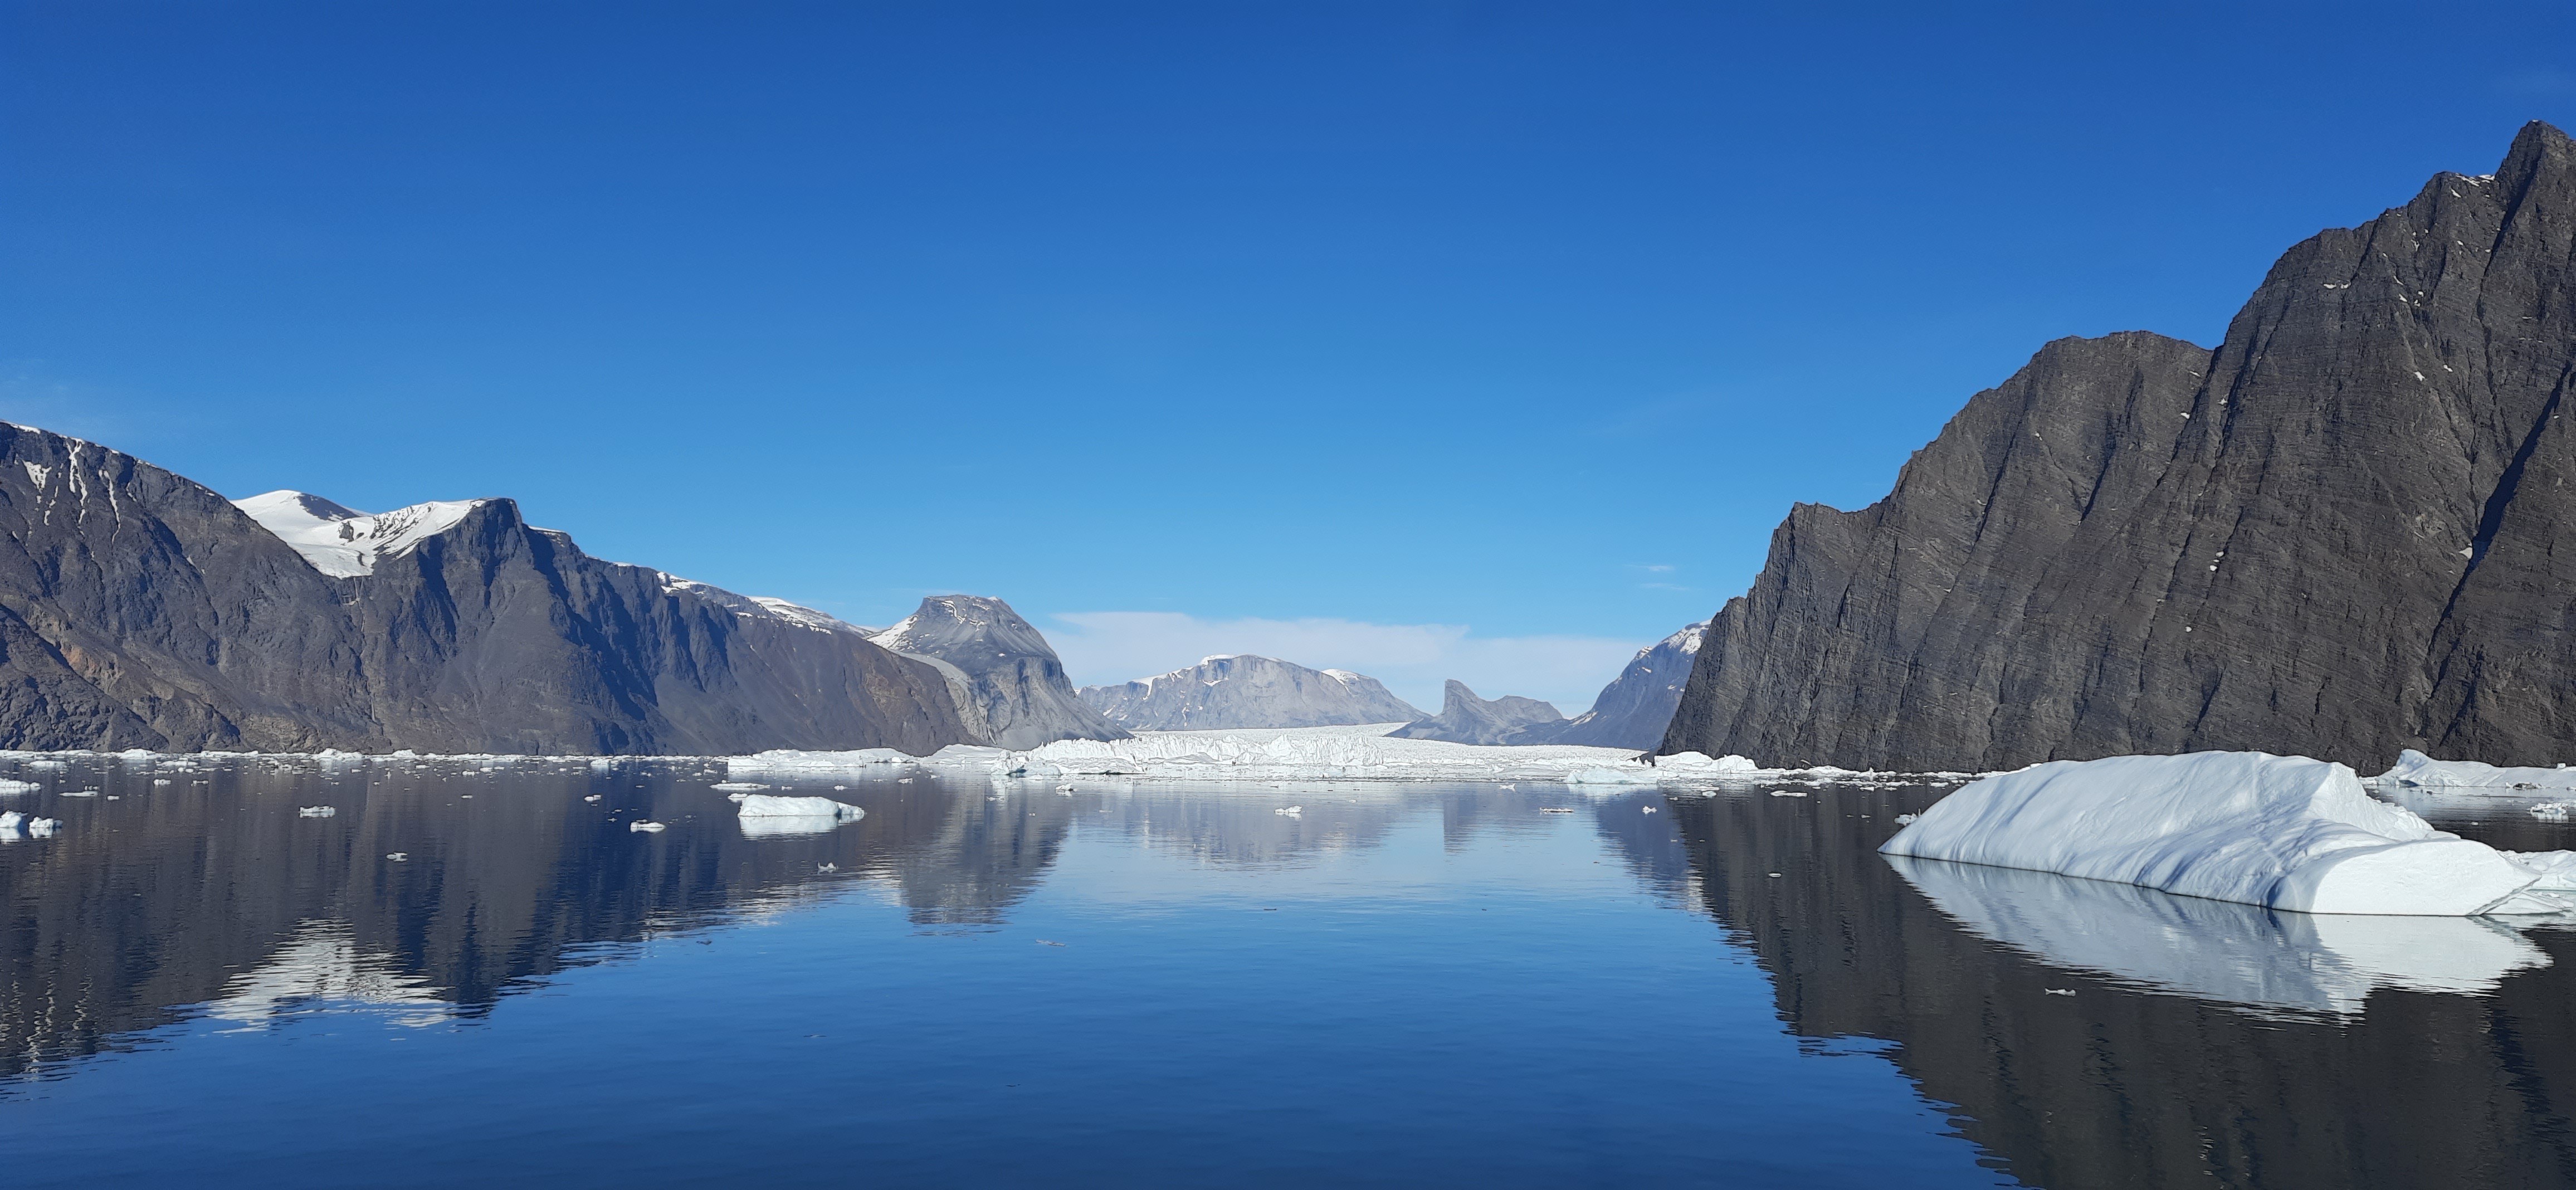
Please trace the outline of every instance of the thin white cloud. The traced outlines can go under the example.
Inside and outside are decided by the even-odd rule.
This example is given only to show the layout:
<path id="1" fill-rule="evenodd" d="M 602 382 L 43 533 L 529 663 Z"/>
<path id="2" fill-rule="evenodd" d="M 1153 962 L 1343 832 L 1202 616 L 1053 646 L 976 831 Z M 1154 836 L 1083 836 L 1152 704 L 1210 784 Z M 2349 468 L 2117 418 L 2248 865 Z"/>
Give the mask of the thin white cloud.
<path id="1" fill-rule="evenodd" d="M 1444 681 L 1456 677 L 1485 698 L 1514 694 L 1548 700 L 1568 715 L 1579 714 L 1646 642 L 1583 636 L 1478 637 L 1465 625 L 1372 623 L 1329 618 L 1208 620 L 1182 613 L 1109 611 L 1053 614 L 1047 635 L 1077 685 L 1117 683 L 1183 668 L 1213 654 L 1254 653 L 1311 667 L 1353 670 L 1379 679 L 1403 699 L 1436 713 Z"/>

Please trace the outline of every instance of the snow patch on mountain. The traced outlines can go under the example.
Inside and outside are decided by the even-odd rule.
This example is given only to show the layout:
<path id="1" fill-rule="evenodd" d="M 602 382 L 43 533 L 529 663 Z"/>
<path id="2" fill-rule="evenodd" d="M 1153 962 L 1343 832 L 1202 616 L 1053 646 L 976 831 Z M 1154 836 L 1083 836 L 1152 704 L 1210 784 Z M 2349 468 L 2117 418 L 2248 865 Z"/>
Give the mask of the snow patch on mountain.
<path id="1" fill-rule="evenodd" d="M 237 500 L 233 504 L 288 544 L 322 573 L 335 577 L 354 577 L 372 574 L 380 560 L 405 554 L 422 542 L 453 527 L 488 500 L 423 502 L 380 514 L 362 513 L 318 496 L 291 490 L 279 490 Z"/>

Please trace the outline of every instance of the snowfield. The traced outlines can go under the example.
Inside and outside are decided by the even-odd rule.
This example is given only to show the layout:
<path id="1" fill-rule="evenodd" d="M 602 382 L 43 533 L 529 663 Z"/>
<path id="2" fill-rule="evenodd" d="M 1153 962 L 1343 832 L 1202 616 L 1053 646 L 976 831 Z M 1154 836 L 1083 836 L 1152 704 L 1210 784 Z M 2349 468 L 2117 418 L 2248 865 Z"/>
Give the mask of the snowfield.
<path id="1" fill-rule="evenodd" d="M 1397 781 L 1534 780 L 1582 786 L 1643 786 L 1776 778 L 1782 775 L 1741 757 L 1710 758 L 1692 753 L 1641 761 L 1634 750 L 1575 746 L 1482 746 L 1384 736 L 1396 723 L 1337 727 L 1150 732 L 1115 741 L 1066 740 L 1023 751 L 953 745 L 919 760 L 883 749 L 850 752 L 772 751 L 726 761 L 734 779 L 789 778 L 844 774 L 886 765 L 909 764 L 944 773 L 1047 779 L 1095 776 L 1147 779 L 1235 782 L 1346 780 Z"/>
<path id="2" fill-rule="evenodd" d="M 2432 828 L 2411 811 L 2371 799 L 2352 770 L 2340 764 L 2249 751 L 2046 763 L 1980 780 L 1945 797 L 1881 847 L 1884 854 L 2054 873 L 2302 913 L 2449 916 L 2550 913 L 2576 908 L 2576 900 L 2537 890 L 2566 887 L 2560 852 L 2518 857 Z"/>

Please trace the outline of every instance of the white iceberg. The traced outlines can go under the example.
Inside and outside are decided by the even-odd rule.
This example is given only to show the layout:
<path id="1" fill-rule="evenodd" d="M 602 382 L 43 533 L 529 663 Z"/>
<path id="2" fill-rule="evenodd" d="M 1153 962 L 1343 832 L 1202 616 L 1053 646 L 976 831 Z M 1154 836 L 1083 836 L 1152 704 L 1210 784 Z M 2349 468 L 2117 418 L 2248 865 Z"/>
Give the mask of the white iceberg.
<path id="1" fill-rule="evenodd" d="M 660 832 L 666 830 L 666 825 L 655 821 L 631 821 L 629 825 L 630 832 Z"/>
<path id="2" fill-rule="evenodd" d="M 336 815 L 336 807 L 327 806 L 302 807 L 298 808 L 299 817 L 331 817 Z"/>
<path id="3" fill-rule="evenodd" d="M 2160 991 L 2231 1003 L 2265 1014 L 2271 1011 L 2346 1016 L 2359 1014 L 2370 991 L 2381 987 L 2466 994 L 2490 993 L 2508 973 L 2549 966 L 2548 955 L 2516 932 L 2481 918 L 2279 914 L 2254 906 L 2163 894 L 2134 886 L 2030 871 L 1891 856 L 1888 862 L 1938 909 L 1967 929 L 2059 967 L 2084 969 Z"/>
<path id="4" fill-rule="evenodd" d="M 2413 787 L 2576 792 L 2576 768 L 2502 767 L 2475 761 L 2439 761 L 2411 748 L 2403 751 L 2397 764 L 2375 781 Z"/>
<path id="5" fill-rule="evenodd" d="M 825 834 L 844 824 L 864 817 L 865 809 L 827 798 L 739 794 L 739 827 L 746 837 Z"/>
<path id="6" fill-rule="evenodd" d="M 51 836 L 61 823 L 55 819 L 28 816 L 14 811 L 0 813 L 0 841 L 14 841 L 23 837 L 47 838 Z"/>
<path id="7" fill-rule="evenodd" d="M 2570 902 L 2530 890 L 2540 875 L 2493 848 L 2434 829 L 2410 811 L 2370 799 L 2354 772 L 2341 764 L 2250 751 L 2054 762 L 1979 780 L 1945 797 L 1881 846 L 1885 854 L 2042 871 L 2303 913 L 2447 916 L 2562 911 Z"/>

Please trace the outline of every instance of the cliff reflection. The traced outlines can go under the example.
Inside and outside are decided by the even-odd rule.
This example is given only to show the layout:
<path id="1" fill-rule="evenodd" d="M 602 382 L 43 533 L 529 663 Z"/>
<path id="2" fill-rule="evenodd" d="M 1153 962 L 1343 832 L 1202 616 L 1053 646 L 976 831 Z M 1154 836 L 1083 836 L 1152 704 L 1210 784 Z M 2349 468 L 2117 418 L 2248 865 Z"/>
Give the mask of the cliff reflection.
<path id="1" fill-rule="evenodd" d="M 2519 933 L 2477 923 L 2285 922 L 2224 907 L 2139 901 L 2110 889 L 2034 889 L 2022 877 L 1917 865 L 1903 873 L 1874 853 L 1899 812 L 1923 808 L 1941 791 L 1824 789 L 1808 800 L 1735 795 L 1674 803 L 1704 908 L 1742 937 L 1774 979 L 1779 1013 L 1793 1032 L 1813 1039 L 1875 1038 L 1931 1098 L 1956 1106 L 1959 1127 L 2025 1182 L 2053 1187 L 2563 1186 L 2576 1183 L 2576 987 L 2569 986 L 2576 936 L 2558 928 Z"/>

